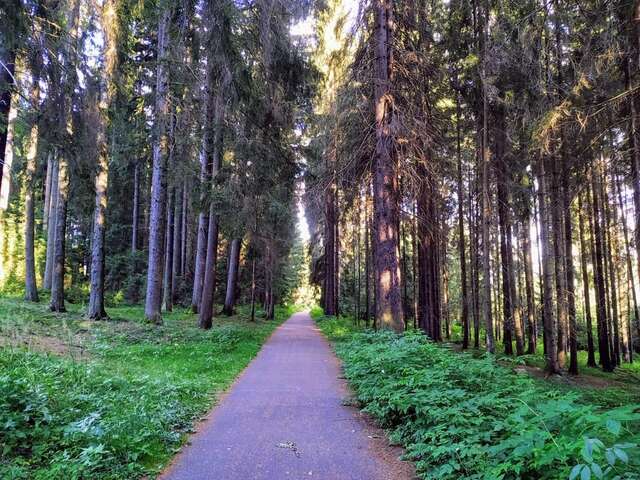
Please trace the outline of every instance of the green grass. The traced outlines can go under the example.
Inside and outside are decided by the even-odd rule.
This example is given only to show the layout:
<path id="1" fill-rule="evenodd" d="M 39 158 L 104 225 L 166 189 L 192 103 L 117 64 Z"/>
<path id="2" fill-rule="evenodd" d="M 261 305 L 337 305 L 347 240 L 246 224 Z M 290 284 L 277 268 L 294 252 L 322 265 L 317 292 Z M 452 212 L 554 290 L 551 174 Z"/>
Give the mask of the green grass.
<path id="1" fill-rule="evenodd" d="M 164 316 L 164 325 L 157 327 L 144 323 L 142 306 L 109 308 L 112 321 L 91 323 L 83 318 L 80 306 L 70 304 L 67 314 L 53 314 L 47 311 L 46 302 L 34 305 L 15 298 L 0 299 L 0 372 L 0 478 L 23 479 L 131 479 L 155 476 L 182 445 L 197 419 L 213 405 L 217 393 L 227 388 L 255 355 L 271 332 L 292 313 L 292 309 L 278 307 L 275 321 L 248 322 L 248 311 L 240 306 L 237 316 L 216 318 L 212 329 L 204 332 L 196 327 L 197 318 L 182 308 Z"/>
<path id="2" fill-rule="evenodd" d="M 436 345 L 417 332 L 398 335 L 388 332 L 358 331 L 349 319 L 326 317 L 317 308 L 312 313 L 324 333 L 333 341 L 338 355 L 343 360 L 345 374 L 363 409 L 391 432 L 391 440 L 405 446 L 407 457 L 415 462 L 419 476 L 424 479 L 556 479 L 579 478 L 640 479 L 640 404 L 629 396 L 617 398 L 620 405 L 614 408 L 586 393 L 587 389 L 569 388 L 533 378 L 497 362 L 494 356 L 476 353 L 458 353 L 445 346 Z M 607 396 L 611 390 L 599 389 L 599 396 Z"/>

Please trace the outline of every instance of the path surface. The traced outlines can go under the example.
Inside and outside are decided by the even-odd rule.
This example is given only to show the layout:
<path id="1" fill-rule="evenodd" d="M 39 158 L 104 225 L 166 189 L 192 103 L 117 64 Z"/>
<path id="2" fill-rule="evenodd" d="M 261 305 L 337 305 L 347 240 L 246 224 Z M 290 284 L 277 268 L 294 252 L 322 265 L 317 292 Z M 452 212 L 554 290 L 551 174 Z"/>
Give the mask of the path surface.
<path id="1" fill-rule="evenodd" d="M 412 466 L 398 460 L 399 451 L 388 447 L 380 431 L 369 425 L 354 408 L 341 405 L 347 391 L 344 382 L 340 380 L 340 364 L 307 312 L 297 313 L 279 327 L 221 402 L 211 413 L 174 462 L 160 478 L 167 480 L 254 480 L 309 479 L 344 480 L 402 480 L 412 478 Z M 283 447 L 294 442 L 297 450 Z"/>

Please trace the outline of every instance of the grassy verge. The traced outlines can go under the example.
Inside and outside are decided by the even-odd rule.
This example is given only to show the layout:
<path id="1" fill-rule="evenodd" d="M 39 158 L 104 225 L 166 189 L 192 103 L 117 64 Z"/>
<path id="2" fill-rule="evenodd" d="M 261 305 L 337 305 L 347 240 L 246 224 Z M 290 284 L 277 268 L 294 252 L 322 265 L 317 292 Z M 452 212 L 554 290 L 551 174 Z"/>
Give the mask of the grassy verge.
<path id="1" fill-rule="evenodd" d="M 256 354 L 270 333 L 293 312 L 289 308 L 278 308 L 275 321 L 250 323 L 247 310 L 241 307 L 237 316 L 214 319 L 214 328 L 206 332 L 196 328 L 196 317 L 182 308 L 164 316 L 164 325 L 157 327 L 142 323 L 143 307 L 121 307 L 108 310 L 114 320 L 107 322 L 91 322 L 84 320 L 79 307 L 71 305 L 69 314 L 53 314 L 47 311 L 45 302 L 39 305 L 27 304 L 18 299 L 0 299 L 0 478 L 23 479 L 132 479 L 155 475 L 179 448 L 196 420 L 211 407 L 217 394 L 228 386 Z"/>
<path id="2" fill-rule="evenodd" d="M 420 477 L 426 479 L 528 479 L 599 478 L 640 479 L 640 404 L 627 403 L 613 409 L 593 402 L 577 389 L 559 388 L 498 364 L 488 354 L 478 357 L 433 344 L 417 332 L 398 335 L 387 332 L 360 332 L 346 319 L 325 318 L 317 309 L 313 314 L 321 329 L 334 343 L 337 353 L 344 363 L 345 374 L 363 408 L 391 432 L 392 440 L 405 446 L 408 458 L 415 461 Z"/>

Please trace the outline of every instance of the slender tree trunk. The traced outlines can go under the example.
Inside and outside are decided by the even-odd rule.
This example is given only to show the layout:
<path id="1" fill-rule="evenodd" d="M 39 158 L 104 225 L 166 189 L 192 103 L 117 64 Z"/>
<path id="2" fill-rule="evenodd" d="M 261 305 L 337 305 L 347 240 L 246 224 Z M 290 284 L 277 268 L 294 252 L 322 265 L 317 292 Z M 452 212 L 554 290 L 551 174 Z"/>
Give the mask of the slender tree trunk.
<path id="1" fill-rule="evenodd" d="M 229 265 L 227 275 L 227 285 L 223 313 L 228 316 L 233 315 L 234 311 L 236 295 L 237 281 L 239 267 L 239 263 L 241 243 L 241 238 L 234 238 L 231 242 L 229 250 Z"/>
<path id="2" fill-rule="evenodd" d="M 212 321 L 215 289 L 216 285 L 216 272 L 218 241 L 218 217 L 215 211 L 215 206 L 212 201 L 209 210 L 209 218 L 207 234 L 207 244 L 205 268 L 202 290 L 202 296 L 199 311 L 199 328 L 208 329 L 212 327 Z M 212 142 L 211 146 L 212 170 L 212 186 L 221 165 L 223 145 L 222 130 L 225 113 L 223 96 L 226 91 L 226 87 L 231 79 L 226 73 L 222 83 L 215 95 L 215 109 Z"/>
<path id="3" fill-rule="evenodd" d="M 50 310 L 56 312 L 65 312 L 64 293 L 65 255 L 66 223 L 69 185 L 67 161 L 63 153 L 58 160 L 58 192 L 56 218 L 55 238 L 53 249 L 52 271 L 50 307 Z"/>
<path id="4" fill-rule="evenodd" d="M 538 189 L 541 246 L 543 295 L 544 335 L 546 362 L 546 368 L 548 372 L 554 374 L 560 372 L 560 366 L 558 360 L 557 327 L 553 310 L 553 286 L 554 258 L 552 252 L 552 247 L 549 235 L 549 215 L 547 201 L 545 162 L 542 155 L 539 160 Z"/>
<path id="5" fill-rule="evenodd" d="M 398 196 L 397 155 L 394 145 L 392 121 L 393 112 L 391 88 L 393 19 L 393 4 L 391 0 L 375 0 L 375 20 L 376 24 L 375 41 L 376 60 L 374 65 L 375 83 L 375 103 L 376 145 L 374 159 L 373 185 L 375 238 L 374 251 L 374 268 L 376 295 L 376 321 L 381 327 L 400 332 L 404 329 L 399 261 L 397 221 L 399 213 Z"/>
<path id="6" fill-rule="evenodd" d="M 333 316 L 337 315 L 338 303 L 337 294 L 337 284 L 338 266 L 336 263 L 336 251 L 337 247 L 336 226 L 337 221 L 336 216 L 335 193 L 335 183 L 333 179 L 325 192 L 325 254 L 325 274 L 324 311 L 325 315 Z"/>
<path id="7" fill-rule="evenodd" d="M 587 334 L 587 354 L 588 352 L 587 366 L 592 367 L 597 367 L 595 358 L 593 336 L 590 295 L 589 276 L 587 266 L 589 253 L 587 249 L 587 243 L 585 242 L 584 209 L 581 194 L 578 198 L 579 203 L 578 208 L 578 223 L 581 259 L 581 267 L 584 302 L 584 310 Z"/>
<path id="8" fill-rule="evenodd" d="M 26 159 L 25 178 L 25 298 L 27 301 L 38 302 L 39 300 L 36 282 L 35 259 L 35 218 L 34 195 L 34 181 L 37 165 L 37 160 L 39 129 L 38 119 L 34 118 L 32 122 L 29 139 L 29 146 Z M 39 65 L 34 68 L 32 81 L 31 102 L 34 108 L 38 108 L 40 96 L 39 79 Z"/>
<path id="9" fill-rule="evenodd" d="M 458 245 L 460 268 L 461 300 L 461 319 L 463 334 L 463 339 L 462 348 L 466 350 L 469 346 L 469 300 L 467 290 L 466 256 L 465 247 L 464 220 L 464 210 L 463 206 L 465 201 L 463 181 L 463 177 L 461 147 L 461 127 L 460 123 L 461 119 L 460 104 L 459 94 L 456 94 L 456 146 L 457 168 L 457 189 L 458 211 Z"/>
<path id="10" fill-rule="evenodd" d="M 139 242 L 138 238 L 139 234 L 139 190 L 139 163 L 136 162 L 134 168 L 133 191 L 132 221 L 131 251 L 133 253 L 137 252 Z"/>
<path id="11" fill-rule="evenodd" d="M 170 313 L 173 309 L 173 272 L 174 242 L 174 231 L 175 227 L 174 220 L 174 201 L 176 193 L 175 187 L 169 189 L 168 198 L 166 208 L 166 224 L 165 247 L 165 257 L 164 278 L 163 282 L 164 286 L 163 291 L 165 310 Z"/>
<path id="12" fill-rule="evenodd" d="M 616 182 L 617 186 L 619 203 L 621 214 L 621 219 L 626 257 L 627 275 L 632 297 L 633 313 L 633 319 L 638 327 L 638 335 L 640 338 L 640 313 L 637 296 L 635 280 L 633 272 L 632 257 L 629 238 L 628 229 L 626 221 L 626 215 L 623 200 L 620 179 L 616 176 Z M 627 362 L 631 363 L 633 354 L 633 337 L 632 330 L 630 324 L 629 328 L 629 345 Z M 630 317 L 629 321 L 631 325 L 632 320 Z"/>
<path id="13" fill-rule="evenodd" d="M 523 257 L 525 280 L 525 285 L 527 308 L 526 306 L 527 334 L 528 338 L 527 345 L 527 354 L 535 354 L 537 347 L 537 335 L 536 320 L 535 299 L 533 273 L 533 267 L 531 251 L 531 241 L 530 214 L 529 205 L 527 205 L 525 213 L 523 217 L 522 234 L 522 243 Z"/>
<path id="14" fill-rule="evenodd" d="M 557 340 L 558 362 L 561 369 L 565 367 L 566 361 L 566 337 L 567 335 L 566 326 L 568 322 L 567 309 L 565 265 L 565 256 L 564 227 L 562 213 L 562 203 L 561 182 L 559 170 L 557 165 L 561 159 L 553 158 L 552 161 L 551 201 L 550 210 L 552 225 L 551 231 L 553 239 L 553 244 L 555 275 L 557 316 Z"/>
<path id="15" fill-rule="evenodd" d="M 604 216 L 604 263 L 607 270 L 608 284 L 609 303 L 611 311 L 610 317 L 611 327 L 610 331 L 614 334 L 609 338 L 612 343 L 612 359 L 614 366 L 620 365 L 621 361 L 619 319 L 618 286 L 616 279 L 617 263 L 615 259 L 616 246 L 612 237 L 612 216 L 611 209 L 615 207 L 615 201 L 612 202 L 609 196 L 606 181 L 606 176 L 603 165 L 602 181 L 600 182 L 602 203 L 601 203 Z"/>
<path id="16" fill-rule="evenodd" d="M 604 371 L 613 371 L 614 367 L 610 355 L 605 282 L 604 278 L 605 274 L 603 260 L 604 237 L 602 232 L 601 221 L 601 204 L 598 185 L 599 180 L 597 171 L 592 171 L 591 175 L 593 228 L 592 229 L 594 240 L 594 280 L 596 288 L 596 309 L 598 325 L 598 345 L 599 349 L 600 363 Z"/>
<path id="17" fill-rule="evenodd" d="M 182 228 L 181 219 L 183 195 L 180 186 L 176 185 L 174 189 L 173 232 L 173 250 L 171 270 L 171 299 L 173 304 L 177 299 L 178 288 L 182 278 L 181 264 L 182 242 Z"/>
<path id="18" fill-rule="evenodd" d="M 57 217 L 59 192 L 58 188 L 59 172 L 59 160 L 55 154 L 52 161 L 51 185 L 49 214 L 47 221 L 47 237 L 46 250 L 45 269 L 43 283 L 43 289 L 51 291 L 55 248 L 56 223 Z"/>
<path id="19" fill-rule="evenodd" d="M 106 138 L 103 124 L 98 135 L 98 168 L 95 178 L 95 202 L 92 247 L 91 264 L 90 295 L 87 315 L 90 319 L 99 320 L 107 318 L 104 303 L 105 249 L 106 216 L 108 176 L 108 159 Z"/>
<path id="20" fill-rule="evenodd" d="M 47 156 L 46 174 L 45 181 L 45 192 L 43 206 L 43 221 L 42 226 L 44 234 L 48 234 L 48 221 L 50 213 L 51 207 L 51 192 L 52 184 L 53 156 L 50 150 Z"/>
<path id="21" fill-rule="evenodd" d="M 370 267 L 371 263 L 370 252 L 370 239 L 371 235 L 370 230 L 369 199 L 368 191 L 365 194 L 365 213 L 364 211 L 365 219 L 365 327 L 368 327 L 371 315 L 370 308 L 370 274 L 371 276 Z"/>
<path id="22" fill-rule="evenodd" d="M 15 51 L 12 47 L 8 48 L 4 48 L 0 44 L 0 59 L 4 65 L 0 69 L 0 84 L 3 88 L 0 92 L 0 188 L 7 183 L 3 181 L 3 175 L 5 163 L 5 153 L 7 149 L 9 126 L 9 114 L 11 110 L 11 104 L 14 86 L 15 60 Z M 7 196 L 9 193 L 0 191 L 0 195 Z"/>
<path id="23" fill-rule="evenodd" d="M 102 28 L 105 40 L 105 67 L 104 74 L 106 82 L 106 90 L 103 97 L 104 107 L 96 106 L 97 112 L 96 116 L 99 124 L 97 136 L 98 154 L 97 170 L 95 177 L 95 204 L 92 249 L 90 292 L 89 306 L 87 314 L 89 318 L 97 320 L 107 317 L 104 306 L 105 246 L 106 216 L 109 164 L 108 159 L 108 145 L 106 137 L 107 133 L 108 111 L 112 104 L 116 94 L 116 79 L 118 67 L 118 38 L 119 34 L 117 14 L 117 0 L 105 0 L 103 7 L 103 24 Z"/>
<path id="24" fill-rule="evenodd" d="M 256 294 L 256 290 L 255 267 L 255 257 L 252 260 L 252 265 L 251 288 L 251 321 L 255 323 L 255 314 Z"/>
<path id="25" fill-rule="evenodd" d="M 165 5 L 160 13 L 158 28 L 157 43 L 156 98 L 155 110 L 156 118 L 156 130 L 153 145 L 153 159 L 149 238 L 149 248 L 146 297 L 145 304 L 145 316 L 148 321 L 157 324 L 162 324 L 161 309 L 164 259 L 166 179 L 168 140 L 167 135 L 168 93 L 168 66 L 169 32 L 171 12 L 170 6 Z"/>
<path id="26" fill-rule="evenodd" d="M 185 179 L 183 186 L 182 213 L 181 211 L 181 234 L 182 240 L 181 244 L 180 265 L 180 271 L 185 283 L 186 283 L 189 271 L 188 264 L 188 246 L 191 242 L 189 232 L 190 232 L 189 221 L 189 193 L 187 180 Z"/>

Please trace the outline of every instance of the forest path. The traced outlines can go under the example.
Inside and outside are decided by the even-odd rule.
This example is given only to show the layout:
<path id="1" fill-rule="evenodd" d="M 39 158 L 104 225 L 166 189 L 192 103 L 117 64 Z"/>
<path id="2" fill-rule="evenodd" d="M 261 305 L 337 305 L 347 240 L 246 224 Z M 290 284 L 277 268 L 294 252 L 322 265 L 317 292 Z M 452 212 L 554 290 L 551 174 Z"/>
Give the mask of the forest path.
<path id="1" fill-rule="evenodd" d="M 343 405 L 343 399 L 349 394 L 345 382 L 340 379 L 340 363 L 307 312 L 295 314 L 276 330 L 257 356 L 215 408 L 167 470 L 160 478 L 166 480 L 272 480 L 309 478 L 332 480 L 403 480 L 413 478 L 413 466 L 398 460 L 400 449 L 388 447 L 384 435 L 363 418 L 356 409 Z"/>

